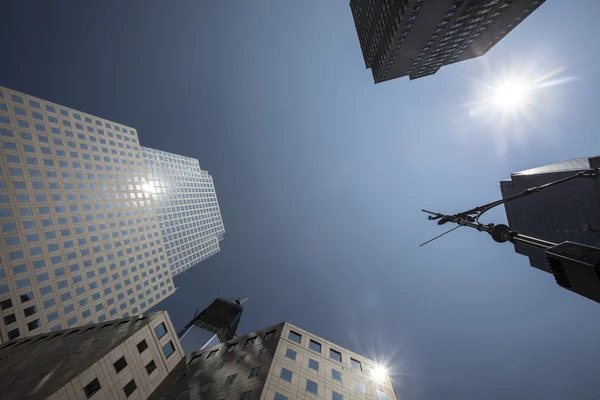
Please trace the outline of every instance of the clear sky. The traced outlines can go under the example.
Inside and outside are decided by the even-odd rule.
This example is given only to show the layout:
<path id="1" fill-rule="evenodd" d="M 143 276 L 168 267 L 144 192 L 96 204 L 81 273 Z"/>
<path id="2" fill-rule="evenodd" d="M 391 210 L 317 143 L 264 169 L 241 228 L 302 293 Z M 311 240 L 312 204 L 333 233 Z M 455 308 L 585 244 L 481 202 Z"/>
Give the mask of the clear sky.
<path id="1" fill-rule="evenodd" d="M 400 400 L 460 399 L 597 399 L 600 392 L 600 305 L 557 287 L 552 276 L 529 267 L 528 260 L 483 234 L 463 228 L 421 249 L 417 245 L 443 231 L 420 212 L 421 207 L 451 213 L 500 198 L 499 181 L 516 171 L 573 158 L 598 154 L 598 116 L 600 48 L 597 43 L 598 0 L 548 1 L 484 57 L 442 68 L 436 75 L 411 82 L 405 78 L 374 86 L 370 71 L 365 69 L 347 0 L 259 1 L 3 1 L 0 5 L 0 85 L 137 128 L 142 145 L 197 158 L 213 176 L 227 233 L 219 254 L 175 278 L 177 292 L 156 308 L 168 310 L 177 328 L 215 297 L 251 296 L 239 330 L 241 334 L 285 320 L 367 356 L 389 363 Z M 552 73 L 521 113 L 503 117 L 494 107 L 474 113 L 484 84 L 493 84 L 500 76 L 536 78 Z M 193 332 L 183 342 L 188 351 L 200 345 L 201 333 Z M 504 222 L 502 208 L 485 217 L 485 222 Z"/>

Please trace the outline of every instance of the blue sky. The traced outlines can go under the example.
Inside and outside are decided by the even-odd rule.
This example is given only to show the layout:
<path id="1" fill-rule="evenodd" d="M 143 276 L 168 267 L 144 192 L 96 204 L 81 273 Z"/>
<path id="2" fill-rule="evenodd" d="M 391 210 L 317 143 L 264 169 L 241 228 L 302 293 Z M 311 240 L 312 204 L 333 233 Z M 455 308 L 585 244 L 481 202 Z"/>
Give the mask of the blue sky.
<path id="1" fill-rule="evenodd" d="M 423 208 L 452 213 L 500 198 L 499 181 L 519 170 L 598 153 L 598 109 L 600 48 L 595 43 L 600 2 L 589 0 L 547 2 L 484 57 L 442 68 L 436 75 L 415 81 L 404 78 L 375 86 L 363 61 L 347 0 L 251 1 L 41 2 L 4 1 L 0 7 L 0 85 L 138 128 L 142 145 L 198 158 L 202 167 L 213 174 L 227 234 L 220 253 L 176 278 L 177 292 L 156 308 L 168 310 L 177 328 L 215 297 L 252 296 L 239 329 L 241 334 L 285 320 L 367 356 L 389 363 L 400 399 L 596 399 L 600 386 L 596 372 L 600 366 L 600 308 L 594 303 L 557 287 L 552 277 L 534 269 L 508 245 L 498 245 L 483 234 L 463 228 L 421 249 L 418 244 L 442 232 L 419 211 Z M 470 117 L 470 104 L 481 96 L 481 87 L 503 75 L 537 77 L 561 69 L 555 77 L 569 82 L 538 90 L 523 114 L 506 118 L 493 109 Z M 188 351 L 200 345 L 203 335 L 193 331 L 183 342 Z M 504 222 L 503 209 L 486 214 L 486 221 Z"/>

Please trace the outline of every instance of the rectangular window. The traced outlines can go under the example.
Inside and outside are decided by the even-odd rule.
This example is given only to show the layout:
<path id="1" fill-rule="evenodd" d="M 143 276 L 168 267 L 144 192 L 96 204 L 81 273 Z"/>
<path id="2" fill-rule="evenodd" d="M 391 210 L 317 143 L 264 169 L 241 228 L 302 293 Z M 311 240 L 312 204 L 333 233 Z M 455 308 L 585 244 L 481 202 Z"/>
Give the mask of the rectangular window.
<path id="1" fill-rule="evenodd" d="M 286 357 L 292 359 L 292 360 L 296 360 L 296 355 L 298 354 L 294 351 L 288 348 L 286 352 Z"/>
<path id="2" fill-rule="evenodd" d="M 291 340 L 298 343 L 301 343 L 301 338 L 303 337 L 299 334 L 293 331 L 290 331 L 288 337 Z"/>
<path id="3" fill-rule="evenodd" d="M 36 307 L 34 306 L 32 306 L 24 309 L 24 313 L 25 317 L 27 317 L 36 314 Z"/>
<path id="4" fill-rule="evenodd" d="M 240 364 L 243 363 L 246 357 L 246 355 L 242 355 L 238 357 L 236 361 L 236 364 Z"/>
<path id="5" fill-rule="evenodd" d="M 310 349 L 319 353 L 321 353 L 321 344 L 311 339 L 309 342 L 309 347 Z"/>
<path id="6" fill-rule="evenodd" d="M 93 380 L 84 387 L 84 392 L 86 396 L 88 399 L 92 397 L 95 393 L 99 391 L 101 388 L 100 384 L 97 378 Z"/>
<path id="7" fill-rule="evenodd" d="M 125 393 L 126 397 L 129 397 L 137 388 L 135 381 L 132 379 L 123 389 Z"/>
<path id="8" fill-rule="evenodd" d="M 377 389 L 377 395 L 379 400 L 388 400 L 388 396 L 383 392 L 381 390 Z"/>
<path id="9" fill-rule="evenodd" d="M 332 378 L 341 382 L 342 380 L 342 376 L 341 372 L 334 369 L 332 369 Z"/>
<path id="10" fill-rule="evenodd" d="M 40 327 L 40 324 L 39 319 L 37 319 L 33 321 L 27 323 L 28 329 L 30 331 L 34 330 Z"/>
<path id="11" fill-rule="evenodd" d="M 165 357 L 168 358 L 173 354 L 175 350 L 173 345 L 171 341 L 170 341 L 162 347 Z"/>
<path id="12" fill-rule="evenodd" d="M 228 376 L 226 379 L 226 385 L 230 385 L 233 384 L 237 376 L 237 374 L 235 374 Z"/>
<path id="13" fill-rule="evenodd" d="M 318 395 L 318 385 L 317 383 L 307 379 L 306 390 L 307 391 L 314 394 L 314 395 Z"/>
<path id="14" fill-rule="evenodd" d="M 342 357 L 340 352 L 336 351 L 337 350 L 330 349 L 330 358 L 336 361 L 341 362 L 342 362 Z"/>
<path id="15" fill-rule="evenodd" d="M 240 394 L 239 400 L 251 400 L 251 397 L 252 391 L 247 391 Z"/>
<path id="16" fill-rule="evenodd" d="M 361 382 L 355 379 L 354 381 L 355 387 L 358 390 L 364 393 L 366 393 L 366 389 L 364 383 Z"/>
<path id="17" fill-rule="evenodd" d="M 247 339 L 246 343 L 245 343 L 244 347 L 248 347 L 254 345 L 255 341 L 256 341 L 256 337 L 251 338 Z"/>
<path id="18" fill-rule="evenodd" d="M 280 378 L 290 383 L 292 382 L 292 378 L 293 374 L 292 371 L 285 369 L 287 368 L 282 368 L 280 375 Z"/>
<path id="19" fill-rule="evenodd" d="M 227 349 L 227 353 L 233 352 L 236 348 L 238 343 L 234 343 L 234 344 L 229 345 Z"/>
<path id="20" fill-rule="evenodd" d="M 138 351 L 140 354 L 144 352 L 148 347 L 147 343 L 144 338 L 144 340 L 143 340 L 137 344 L 137 347 Z"/>
<path id="21" fill-rule="evenodd" d="M 358 371 L 362 371 L 362 367 L 360 361 L 358 361 L 354 359 L 351 358 L 351 366 L 352 370 Z"/>
<path id="22" fill-rule="evenodd" d="M 273 330 L 266 333 L 265 336 L 264 340 L 267 341 L 274 338 L 275 336 L 276 330 Z"/>
<path id="23" fill-rule="evenodd" d="M 343 396 L 340 394 L 334 391 L 332 391 L 332 400 L 343 400 Z"/>
<path id="24" fill-rule="evenodd" d="M 310 368 L 316 371 L 319 371 L 319 362 L 311 359 L 309 359 L 309 368 Z"/>
<path id="25" fill-rule="evenodd" d="M 157 327 L 154 328 L 156 335 L 159 340 L 161 338 L 168 333 L 165 326 L 164 323 L 160 323 Z"/>
<path id="26" fill-rule="evenodd" d="M 154 360 L 151 360 L 145 367 L 148 375 L 149 375 L 157 368 L 155 363 Z"/>
<path id="27" fill-rule="evenodd" d="M 274 400 L 288 400 L 288 398 L 278 393 L 275 393 Z"/>
<path id="28" fill-rule="evenodd" d="M 127 363 L 124 356 L 123 356 L 114 363 L 113 364 L 116 371 L 118 373 L 124 369 L 127 365 Z"/>
<path id="29" fill-rule="evenodd" d="M 251 369 L 249 375 L 248 374 L 248 379 L 255 378 L 253 377 L 257 377 L 260 375 L 260 371 L 261 367 L 260 366 Z"/>
<path id="30" fill-rule="evenodd" d="M 12 323 L 16 322 L 16 315 L 14 314 L 9 314 L 4 317 L 5 324 L 8 325 L 12 324 Z"/>

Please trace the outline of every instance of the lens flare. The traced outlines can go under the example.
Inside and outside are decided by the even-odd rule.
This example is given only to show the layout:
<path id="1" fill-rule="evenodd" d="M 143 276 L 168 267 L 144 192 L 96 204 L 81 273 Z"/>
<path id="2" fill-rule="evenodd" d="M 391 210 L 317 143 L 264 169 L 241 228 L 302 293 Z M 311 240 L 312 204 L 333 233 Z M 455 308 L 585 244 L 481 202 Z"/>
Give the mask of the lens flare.
<path id="1" fill-rule="evenodd" d="M 380 382 L 384 380 L 388 376 L 388 372 L 386 368 L 382 366 L 377 366 L 373 368 L 372 367 L 371 373 L 372 377 L 376 380 Z"/>

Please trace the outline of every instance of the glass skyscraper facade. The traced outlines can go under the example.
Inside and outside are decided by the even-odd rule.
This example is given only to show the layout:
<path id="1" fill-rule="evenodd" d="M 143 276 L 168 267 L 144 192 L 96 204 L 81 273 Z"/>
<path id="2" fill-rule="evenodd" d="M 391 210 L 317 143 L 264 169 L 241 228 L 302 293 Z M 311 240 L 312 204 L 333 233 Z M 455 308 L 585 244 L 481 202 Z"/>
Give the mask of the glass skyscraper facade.
<path id="1" fill-rule="evenodd" d="M 170 263 L 174 253 L 192 259 L 184 244 L 181 249 L 175 248 L 182 241 L 167 233 L 170 229 L 178 233 L 177 228 L 161 224 L 165 218 L 184 224 L 194 224 L 192 211 L 177 208 L 189 206 L 187 197 L 168 204 L 170 209 L 161 202 L 162 185 L 169 196 L 175 182 L 190 182 L 183 180 L 149 179 L 144 154 L 151 151 L 140 146 L 135 129 L 0 87 L 0 341 L 138 314 L 143 312 L 175 291 Z"/>
<path id="2" fill-rule="evenodd" d="M 219 241 L 223 239 L 224 229 L 212 177 L 205 171 L 201 170 L 198 160 L 158 150 L 142 147 L 143 158 L 148 180 L 146 188 L 152 193 L 168 262 L 174 275 L 188 269 L 219 251 Z"/>

